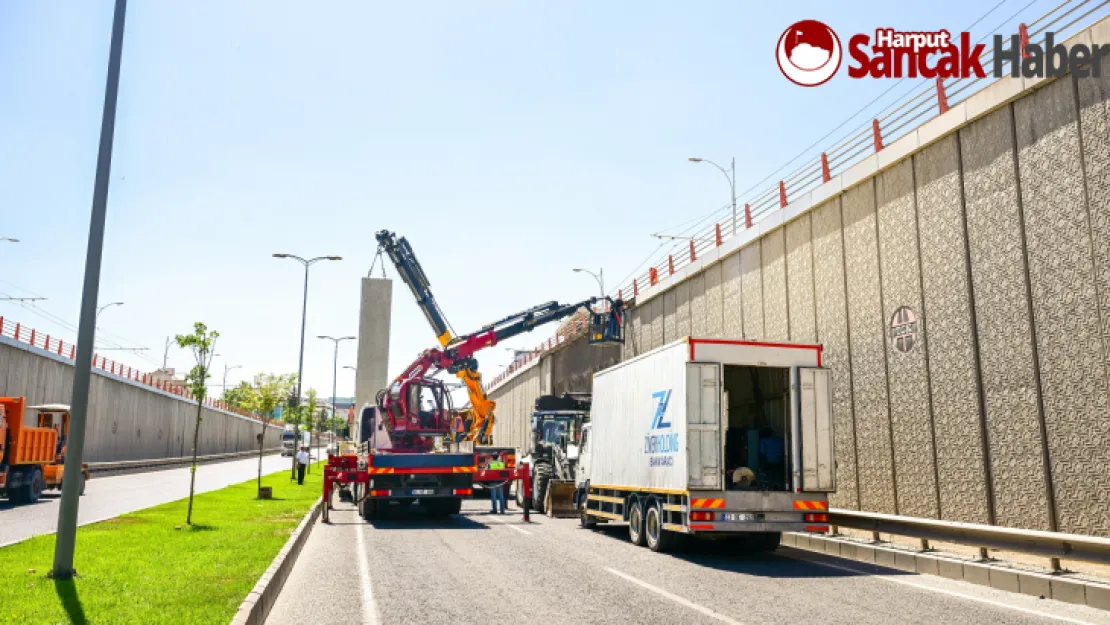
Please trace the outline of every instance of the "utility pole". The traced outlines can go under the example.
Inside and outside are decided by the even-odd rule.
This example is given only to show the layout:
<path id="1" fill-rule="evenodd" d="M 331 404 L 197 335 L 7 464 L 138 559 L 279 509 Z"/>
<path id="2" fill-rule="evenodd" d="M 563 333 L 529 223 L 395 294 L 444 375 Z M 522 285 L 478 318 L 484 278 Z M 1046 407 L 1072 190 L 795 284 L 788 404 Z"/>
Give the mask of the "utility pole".
<path id="1" fill-rule="evenodd" d="M 171 337 L 167 337 L 165 342 L 165 346 L 163 364 L 162 369 L 166 370 L 168 366 L 168 352 L 171 345 Z"/>
<path id="2" fill-rule="evenodd" d="M 63 472 L 72 477 L 82 475 L 83 450 L 87 420 L 90 378 L 94 344 L 97 306 L 103 250 L 108 192 L 111 175 L 111 165 L 126 9 L 126 0 L 115 0 L 112 31 L 92 206 L 79 327 L 71 404 L 69 437 Z M 81 479 L 63 480 L 52 575 L 53 579 L 71 579 L 75 573 L 73 565 Z"/>

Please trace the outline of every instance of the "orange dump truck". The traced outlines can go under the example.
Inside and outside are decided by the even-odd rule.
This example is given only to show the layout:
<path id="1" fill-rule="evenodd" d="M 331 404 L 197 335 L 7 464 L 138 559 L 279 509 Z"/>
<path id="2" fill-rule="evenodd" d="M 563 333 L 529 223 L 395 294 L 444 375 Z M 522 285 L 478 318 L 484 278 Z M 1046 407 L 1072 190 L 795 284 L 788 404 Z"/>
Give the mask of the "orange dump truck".
<path id="1" fill-rule="evenodd" d="M 69 406 L 57 404 L 26 407 L 24 398 L 0 397 L 0 496 L 5 496 L 14 503 L 36 503 L 45 489 L 55 488 L 60 490 L 63 482 L 64 464 L 70 419 Z M 83 494 L 89 469 L 84 465 L 79 476 L 79 490 Z M 36 426 L 29 426 L 26 421 L 26 410 L 37 411 Z"/>

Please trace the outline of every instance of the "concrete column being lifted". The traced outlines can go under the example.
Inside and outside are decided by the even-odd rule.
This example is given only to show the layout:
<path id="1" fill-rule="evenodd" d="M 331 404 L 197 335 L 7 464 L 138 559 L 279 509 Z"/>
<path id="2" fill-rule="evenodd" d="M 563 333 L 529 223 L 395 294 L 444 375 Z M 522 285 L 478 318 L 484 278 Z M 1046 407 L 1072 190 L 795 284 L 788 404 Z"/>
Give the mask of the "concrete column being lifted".
<path id="1" fill-rule="evenodd" d="M 363 405 L 374 402 L 377 393 L 387 385 L 389 379 L 388 374 L 389 343 L 391 327 L 392 280 L 363 277 L 361 289 L 358 354 L 356 378 L 356 418 Z"/>

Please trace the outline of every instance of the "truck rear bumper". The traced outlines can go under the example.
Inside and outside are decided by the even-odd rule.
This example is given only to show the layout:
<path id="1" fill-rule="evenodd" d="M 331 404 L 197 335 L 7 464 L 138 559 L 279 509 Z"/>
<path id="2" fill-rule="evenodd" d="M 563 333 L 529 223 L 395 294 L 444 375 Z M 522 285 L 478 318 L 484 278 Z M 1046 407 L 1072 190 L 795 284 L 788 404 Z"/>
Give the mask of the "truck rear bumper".
<path id="1" fill-rule="evenodd" d="M 828 530 L 828 524 L 793 522 L 690 522 L 689 527 L 689 534 L 737 534 L 757 532 L 823 532 Z"/>

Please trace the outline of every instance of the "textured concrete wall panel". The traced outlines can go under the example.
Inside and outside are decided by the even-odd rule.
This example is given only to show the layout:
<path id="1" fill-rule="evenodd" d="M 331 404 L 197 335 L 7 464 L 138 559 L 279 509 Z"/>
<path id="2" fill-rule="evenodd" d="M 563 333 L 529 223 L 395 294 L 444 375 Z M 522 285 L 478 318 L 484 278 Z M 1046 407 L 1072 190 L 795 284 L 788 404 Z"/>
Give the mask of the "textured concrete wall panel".
<path id="1" fill-rule="evenodd" d="M 883 353 L 885 348 L 884 322 L 881 299 L 873 181 L 869 181 L 845 193 L 843 197 L 843 221 L 851 352 L 851 361 L 861 505 L 866 510 L 887 513 L 897 513 L 891 452 L 891 440 L 886 371 Z"/>
<path id="2" fill-rule="evenodd" d="M 663 308 L 664 302 L 662 297 L 656 297 L 648 302 L 647 307 L 649 311 L 651 334 L 651 340 L 647 349 L 654 349 L 663 345 Z"/>
<path id="3" fill-rule="evenodd" d="M 816 319 L 813 276 L 813 251 L 811 241 L 811 214 L 806 214 L 786 225 L 787 274 L 788 282 L 788 306 L 790 317 L 789 339 L 795 342 L 816 343 Z"/>
<path id="4" fill-rule="evenodd" d="M 982 454 L 978 378 L 972 321 L 957 140 L 953 135 L 931 146 L 915 157 L 915 165 L 923 294 L 922 314 L 928 326 L 929 367 L 939 483 L 940 515 L 945 520 L 978 523 L 989 523 L 984 458 Z"/>
<path id="5" fill-rule="evenodd" d="M 742 276 L 739 253 L 735 253 L 722 260 L 723 322 L 723 330 L 726 338 L 739 339 L 743 337 Z"/>
<path id="6" fill-rule="evenodd" d="M 784 341 L 789 339 L 789 313 L 787 305 L 787 284 L 784 228 L 779 228 L 764 236 L 761 241 L 764 321 L 764 339 Z"/>
<path id="7" fill-rule="evenodd" d="M 691 310 L 691 336 L 706 337 L 708 332 L 706 298 L 706 284 L 705 273 L 702 272 L 689 279 L 690 288 Z"/>
<path id="8" fill-rule="evenodd" d="M 891 426 L 893 437 L 899 513 L 910 516 L 936 518 L 938 514 L 936 474 L 933 444 L 933 429 L 927 367 L 927 325 L 921 305 L 919 259 L 912 159 L 907 159 L 878 175 L 875 181 L 879 236 L 880 265 L 882 280 L 883 318 L 889 331 L 896 309 L 907 307 L 918 317 L 917 336 L 913 343 L 901 342 L 902 352 L 888 334 L 886 344 Z"/>
<path id="9" fill-rule="evenodd" d="M 710 267 L 704 272 L 705 280 L 705 324 L 706 336 L 713 338 L 720 338 L 724 337 L 722 267 L 719 263 Z"/>
<path id="10" fill-rule="evenodd" d="M 740 258 L 742 278 L 743 334 L 745 339 L 758 339 L 765 338 L 763 316 L 763 291 L 760 248 L 760 241 L 756 240 L 740 251 Z"/>
<path id="11" fill-rule="evenodd" d="M 1104 363 L 1098 301 L 1080 151 L 1073 81 L 1059 80 L 1014 103 L 1021 194 L 1046 431 L 1059 530 L 1072 533 L 1110 535 L 1110 497 L 1094 497 L 1094 493 L 1110 493 L 1110 399 Z"/>
<path id="12" fill-rule="evenodd" d="M 1091 78 L 1077 81 L 1080 113 L 1081 143 L 1083 151 L 1088 208 L 1097 285 L 1105 366 L 1110 368 L 1110 72 L 1104 72 L 1100 78 Z"/>
<path id="13" fill-rule="evenodd" d="M 814 209 L 812 216 L 815 300 L 816 304 L 817 341 L 823 345 L 823 365 L 830 369 L 832 378 L 837 490 L 830 498 L 835 506 L 859 510 L 857 471 L 857 452 L 855 444 L 855 424 L 852 396 L 852 383 L 845 288 L 843 237 L 841 221 L 841 203 L 838 197 Z"/>
<path id="14" fill-rule="evenodd" d="M 683 280 L 676 288 L 676 337 L 691 336 L 691 309 L 690 282 Z"/>
<path id="15" fill-rule="evenodd" d="M 1006 106 L 960 130 L 966 210 L 974 300 L 988 432 L 997 524 L 1005 526 L 1049 530 L 1036 375 L 1033 360 L 1033 345 L 1016 183 L 1011 108 Z"/>
<path id="16" fill-rule="evenodd" d="M 663 294 L 663 307 L 664 323 L 663 342 L 666 343 L 674 340 L 677 336 L 677 332 L 676 328 L 677 322 L 676 302 L 677 288 L 672 288 Z"/>

